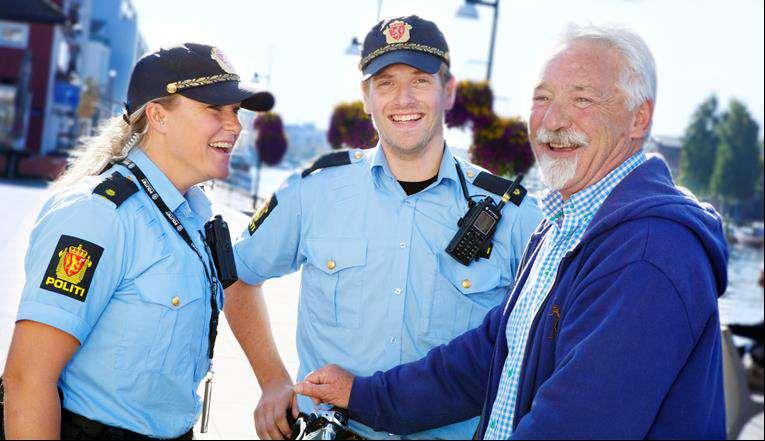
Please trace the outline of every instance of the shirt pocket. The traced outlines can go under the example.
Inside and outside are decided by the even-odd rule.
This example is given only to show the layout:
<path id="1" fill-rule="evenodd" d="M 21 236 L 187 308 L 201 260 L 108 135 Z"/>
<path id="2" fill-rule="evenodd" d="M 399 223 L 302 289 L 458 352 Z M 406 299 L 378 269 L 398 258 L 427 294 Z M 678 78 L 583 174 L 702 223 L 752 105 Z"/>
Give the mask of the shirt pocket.
<path id="1" fill-rule="evenodd" d="M 500 269 L 492 262 L 483 258 L 466 267 L 446 254 L 438 254 L 431 302 L 422 323 L 422 329 L 426 337 L 436 340 L 437 344 L 444 343 L 479 325 L 488 311 L 502 299 L 504 288 L 500 286 Z"/>
<path id="2" fill-rule="evenodd" d="M 205 320 L 206 309 L 204 300 L 205 287 L 198 274 L 143 274 L 134 280 L 136 295 L 125 299 L 124 331 L 118 350 L 117 369 L 157 371 L 192 378 L 196 360 L 202 348 L 202 340 L 207 324 Z"/>
<path id="3" fill-rule="evenodd" d="M 360 324 L 361 309 L 363 304 L 364 272 L 366 264 L 367 241 L 363 239 L 334 238 L 306 239 L 306 264 L 303 269 L 300 305 L 307 312 L 319 323 L 346 328 L 358 328 Z"/>

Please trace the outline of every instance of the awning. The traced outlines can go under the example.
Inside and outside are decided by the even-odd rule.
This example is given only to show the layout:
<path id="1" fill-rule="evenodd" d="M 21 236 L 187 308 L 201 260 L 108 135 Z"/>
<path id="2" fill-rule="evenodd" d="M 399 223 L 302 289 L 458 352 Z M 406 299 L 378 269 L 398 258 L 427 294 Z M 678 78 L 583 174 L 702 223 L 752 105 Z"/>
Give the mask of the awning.
<path id="1" fill-rule="evenodd" d="M 4 20 L 31 23 L 56 24 L 64 24 L 66 17 L 60 6 L 50 0 L 0 0 L 0 20 Z"/>

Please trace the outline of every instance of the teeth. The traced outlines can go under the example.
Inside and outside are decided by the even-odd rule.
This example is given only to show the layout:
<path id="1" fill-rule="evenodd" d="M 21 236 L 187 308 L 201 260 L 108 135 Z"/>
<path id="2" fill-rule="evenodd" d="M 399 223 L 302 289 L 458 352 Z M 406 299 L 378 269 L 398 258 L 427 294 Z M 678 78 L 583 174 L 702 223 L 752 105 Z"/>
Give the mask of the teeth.
<path id="1" fill-rule="evenodd" d="M 415 120 L 422 118 L 420 114 L 410 114 L 408 115 L 394 115 L 393 114 L 392 119 L 397 122 L 403 122 Z"/>
<path id="2" fill-rule="evenodd" d="M 555 144 L 551 143 L 548 145 L 552 148 L 557 149 L 571 148 L 575 148 L 579 146 L 578 145 L 568 144 Z"/>
<path id="3" fill-rule="evenodd" d="M 230 149 L 233 148 L 233 144 L 225 142 L 216 142 L 208 144 L 210 147 L 226 149 Z"/>

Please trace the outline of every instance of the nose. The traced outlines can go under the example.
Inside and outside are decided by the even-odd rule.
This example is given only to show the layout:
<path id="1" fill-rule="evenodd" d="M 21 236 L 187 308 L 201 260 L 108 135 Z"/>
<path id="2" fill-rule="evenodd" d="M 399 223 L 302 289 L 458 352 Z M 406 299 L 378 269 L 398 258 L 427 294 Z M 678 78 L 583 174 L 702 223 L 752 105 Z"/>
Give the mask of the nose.
<path id="1" fill-rule="evenodd" d="M 241 123 L 237 114 L 233 112 L 226 112 L 226 116 L 224 117 L 223 124 L 225 130 L 236 133 L 238 136 L 242 129 Z"/>
<path id="2" fill-rule="evenodd" d="M 562 129 L 569 128 L 571 124 L 571 121 L 565 108 L 558 100 L 552 100 L 545 112 L 542 123 L 544 128 L 551 131 L 556 131 Z"/>
<path id="3" fill-rule="evenodd" d="M 415 103 L 416 99 L 415 101 L 412 85 L 406 84 L 400 87 L 399 87 L 395 97 L 395 102 L 398 107 L 404 108 L 410 106 Z"/>

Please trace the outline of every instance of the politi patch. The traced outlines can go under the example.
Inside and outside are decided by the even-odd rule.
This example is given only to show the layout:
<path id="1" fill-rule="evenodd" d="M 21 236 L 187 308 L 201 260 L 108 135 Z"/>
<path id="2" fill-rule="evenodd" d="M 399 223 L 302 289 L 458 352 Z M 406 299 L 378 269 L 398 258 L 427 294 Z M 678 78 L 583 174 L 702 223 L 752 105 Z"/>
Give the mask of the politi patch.
<path id="1" fill-rule="evenodd" d="M 103 252 L 103 248 L 91 242 L 68 235 L 62 235 L 55 249 L 41 283 L 40 288 L 84 302 L 86 298 L 95 271 Z"/>

